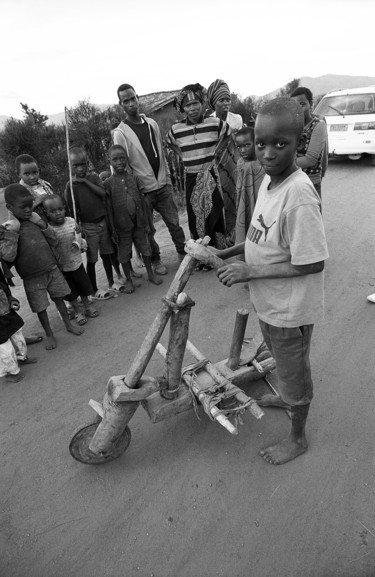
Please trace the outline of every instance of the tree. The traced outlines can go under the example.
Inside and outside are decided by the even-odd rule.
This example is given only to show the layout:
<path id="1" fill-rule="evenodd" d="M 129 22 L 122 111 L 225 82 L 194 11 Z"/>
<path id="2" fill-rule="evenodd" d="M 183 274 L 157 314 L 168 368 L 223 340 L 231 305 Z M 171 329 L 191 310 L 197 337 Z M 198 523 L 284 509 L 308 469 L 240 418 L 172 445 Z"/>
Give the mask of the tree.
<path id="1" fill-rule="evenodd" d="M 35 125 L 40 126 L 44 125 L 48 119 L 48 116 L 42 114 L 38 111 L 34 109 L 29 107 L 27 104 L 21 103 L 20 104 L 20 105 L 25 115 L 26 121 L 27 119 L 30 123 Z"/>
<path id="2" fill-rule="evenodd" d="M 86 151 L 93 168 L 98 172 L 108 168 L 107 152 L 112 143 L 111 133 L 111 129 L 119 123 L 119 111 L 117 106 L 110 107 L 102 111 L 87 100 L 83 100 L 78 102 L 76 106 L 67 110 L 69 122 L 69 140 L 70 146 L 82 146 Z"/>
<path id="3" fill-rule="evenodd" d="M 233 113 L 240 114 L 245 124 L 250 125 L 254 124 L 255 120 L 255 115 L 254 100 L 251 96 L 245 97 L 243 100 L 237 93 L 231 93 L 231 110 Z"/>
<path id="4" fill-rule="evenodd" d="M 1 176 L 1 186 L 5 186 L 10 183 L 18 180 L 18 176 L 15 171 L 14 165 L 14 161 L 17 156 L 21 154 L 28 154 L 34 157 L 41 168 L 42 177 L 51 182 L 54 186 L 59 185 L 64 178 L 65 168 L 61 155 L 61 151 L 64 147 L 65 141 L 65 136 L 63 127 L 57 127 L 54 125 L 47 126 L 44 121 L 40 122 L 28 114 L 24 120 L 19 120 L 12 118 L 7 121 L 4 128 L 0 134 L 0 158 L 2 167 Z M 40 120 L 44 117 L 41 114 Z"/>

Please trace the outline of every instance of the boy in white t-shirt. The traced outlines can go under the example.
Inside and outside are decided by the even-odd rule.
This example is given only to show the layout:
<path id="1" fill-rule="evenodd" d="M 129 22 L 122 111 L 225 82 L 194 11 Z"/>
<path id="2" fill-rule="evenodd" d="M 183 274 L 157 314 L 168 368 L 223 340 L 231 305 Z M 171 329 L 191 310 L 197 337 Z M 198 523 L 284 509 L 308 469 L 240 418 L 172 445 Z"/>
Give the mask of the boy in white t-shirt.
<path id="1" fill-rule="evenodd" d="M 255 126 L 255 138 L 256 154 L 267 176 L 263 180 L 245 243 L 220 251 L 215 251 L 222 259 L 245 253 L 245 263 L 238 262 L 222 266 L 218 271 L 218 279 L 228 287 L 240 282 L 249 282 L 250 294 L 265 341 L 276 361 L 280 397 L 266 395 L 259 404 L 290 407 L 292 415 L 292 423 L 290 435 L 278 443 L 259 452 L 268 463 L 277 465 L 290 461 L 307 450 L 305 425 L 313 394 L 309 355 L 313 324 L 323 316 L 323 277 L 324 261 L 329 257 L 320 209 L 320 200 L 310 180 L 295 164 L 296 151 L 304 125 L 302 108 L 291 98 L 277 98 L 265 104 L 258 115 Z"/>

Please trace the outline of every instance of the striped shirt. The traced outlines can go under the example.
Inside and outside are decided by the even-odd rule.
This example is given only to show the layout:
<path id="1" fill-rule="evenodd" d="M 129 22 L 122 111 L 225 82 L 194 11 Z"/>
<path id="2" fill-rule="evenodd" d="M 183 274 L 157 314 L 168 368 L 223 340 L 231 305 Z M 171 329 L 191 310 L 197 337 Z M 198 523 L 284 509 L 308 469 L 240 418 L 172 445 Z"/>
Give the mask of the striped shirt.
<path id="1" fill-rule="evenodd" d="M 72 243 L 75 239 L 76 221 L 70 217 L 66 217 L 65 222 L 61 225 L 54 225 L 50 224 L 51 228 L 55 231 L 58 241 L 58 245 L 54 248 L 60 270 L 65 271 L 75 271 L 82 265 L 82 258 L 80 249 Z"/>
<path id="2" fill-rule="evenodd" d="M 215 156 L 215 152 L 220 141 L 230 133 L 230 129 L 227 123 L 216 117 L 207 117 L 197 124 L 192 124 L 187 120 L 174 124 L 166 136 L 166 140 L 167 144 L 179 149 L 186 172 L 195 173 L 211 167 L 214 161 Z"/>

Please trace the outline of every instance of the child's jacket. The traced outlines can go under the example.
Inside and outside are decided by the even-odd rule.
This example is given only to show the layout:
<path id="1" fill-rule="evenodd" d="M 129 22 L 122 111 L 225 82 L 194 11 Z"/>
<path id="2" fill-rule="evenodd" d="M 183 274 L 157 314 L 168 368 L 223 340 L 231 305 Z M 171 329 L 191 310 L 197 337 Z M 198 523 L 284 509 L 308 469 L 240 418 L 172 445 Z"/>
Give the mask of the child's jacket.
<path id="1" fill-rule="evenodd" d="M 23 279 L 33 278 L 53 269 L 57 264 L 54 254 L 51 247 L 56 246 L 57 242 L 55 233 L 49 225 L 44 231 L 35 223 L 28 221 L 21 221 L 20 232 L 10 231 L 6 231 L 7 240 L 5 244 L 3 239 L 0 243 L 2 258 L 8 262 L 14 262 L 15 267 L 19 275 Z"/>
<path id="2" fill-rule="evenodd" d="M 147 209 L 142 195 L 139 191 L 136 178 L 130 171 L 126 171 L 123 175 L 113 175 L 109 178 L 105 180 L 104 185 L 107 193 L 106 198 L 108 212 L 111 230 L 121 236 L 122 231 L 126 232 L 135 228 L 144 228 L 148 226 Z"/>

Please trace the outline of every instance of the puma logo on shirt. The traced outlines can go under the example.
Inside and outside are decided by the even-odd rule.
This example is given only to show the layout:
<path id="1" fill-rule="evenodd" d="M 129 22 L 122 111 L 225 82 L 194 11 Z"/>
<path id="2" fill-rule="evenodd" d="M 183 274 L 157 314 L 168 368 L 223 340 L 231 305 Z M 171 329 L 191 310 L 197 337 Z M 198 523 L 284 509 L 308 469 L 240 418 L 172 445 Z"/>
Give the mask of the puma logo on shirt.
<path id="1" fill-rule="evenodd" d="M 248 239 L 256 244 L 258 244 L 263 234 L 263 231 L 258 229 L 252 225 L 251 225 L 248 231 Z M 264 242 L 268 241 L 267 240 L 268 232 L 276 222 L 276 220 L 274 220 L 270 226 L 267 226 L 264 221 L 262 214 L 261 213 L 257 219 L 261 226 L 264 230 Z"/>

